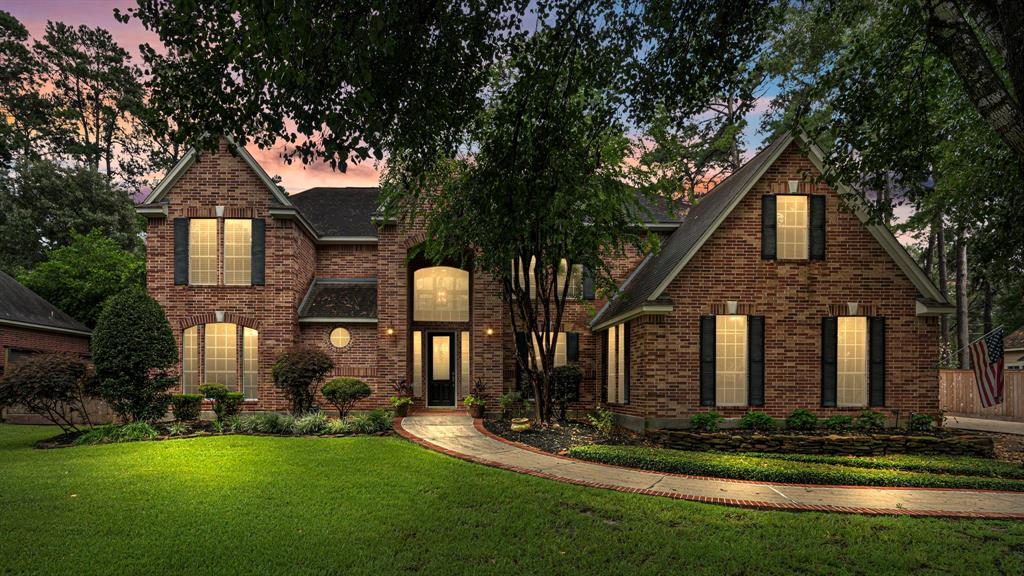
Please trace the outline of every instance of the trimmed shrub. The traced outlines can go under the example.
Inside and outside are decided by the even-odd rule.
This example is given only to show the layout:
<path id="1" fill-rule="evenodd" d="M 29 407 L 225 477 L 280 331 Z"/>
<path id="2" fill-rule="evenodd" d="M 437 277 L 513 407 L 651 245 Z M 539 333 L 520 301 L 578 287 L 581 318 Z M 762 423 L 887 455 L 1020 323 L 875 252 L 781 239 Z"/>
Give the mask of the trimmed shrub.
<path id="1" fill-rule="evenodd" d="M 740 427 L 758 431 L 768 431 L 775 427 L 775 420 L 770 416 L 763 412 L 749 411 L 740 418 Z"/>
<path id="2" fill-rule="evenodd" d="M 804 409 L 794 409 L 786 419 L 786 426 L 788 429 L 802 431 L 812 431 L 816 429 L 819 423 L 818 419 L 811 411 Z"/>
<path id="3" fill-rule="evenodd" d="M 321 391 L 325 399 L 339 411 L 339 417 L 343 419 L 357 402 L 370 396 L 372 391 L 365 382 L 357 378 L 344 377 L 333 379 L 324 384 Z"/>
<path id="4" fill-rule="evenodd" d="M 853 418 L 847 415 L 836 415 L 828 417 L 824 420 L 823 424 L 825 428 L 833 432 L 845 432 L 850 430 L 853 425 Z"/>
<path id="5" fill-rule="evenodd" d="M 931 430 L 935 422 L 935 418 L 931 415 L 927 414 L 912 414 L 907 428 L 911 431 L 923 432 Z"/>
<path id="6" fill-rule="evenodd" d="M 157 430 L 149 423 L 141 421 L 125 424 L 113 424 L 94 427 L 76 438 L 74 445 L 119 443 L 155 439 L 158 435 Z"/>
<path id="7" fill-rule="evenodd" d="M 322 351 L 311 347 L 296 347 L 283 354 L 275 363 L 272 369 L 272 374 L 275 385 L 282 391 L 290 403 L 292 414 L 299 415 L 312 412 L 315 399 L 315 389 L 333 368 L 334 364 L 328 355 Z"/>
<path id="8" fill-rule="evenodd" d="M 885 416 L 881 413 L 870 410 L 863 410 L 856 419 L 855 426 L 858 430 L 867 432 L 884 429 L 885 424 Z"/>
<path id="9" fill-rule="evenodd" d="M 199 390 L 201 394 L 213 401 L 213 410 L 216 415 L 218 422 L 223 422 L 225 418 L 237 415 L 240 412 L 241 406 L 244 401 L 244 394 L 237 392 L 231 392 L 225 385 L 218 383 L 207 383 L 200 386 Z"/>
<path id="10" fill-rule="evenodd" d="M 198 388 L 199 391 L 204 397 L 216 402 L 223 400 L 230 391 L 224 384 L 210 382 L 203 384 Z"/>
<path id="11" fill-rule="evenodd" d="M 61 428 L 65 434 L 79 429 L 73 418 L 77 415 L 85 422 L 90 422 L 86 407 L 86 400 L 95 394 L 95 383 L 87 363 L 81 358 L 72 354 L 54 353 L 29 356 L 10 365 L 5 376 L 0 379 L 0 406 L 20 405 L 32 413 L 41 416 Z"/>
<path id="12" fill-rule="evenodd" d="M 294 423 L 294 430 L 296 434 L 305 435 L 316 435 L 322 433 L 327 428 L 328 422 L 328 417 L 322 412 L 318 411 L 307 414 L 296 419 Z"/>
<path id="13" fill-rule="evenodd" d="M 204 398 L 202 394 L 180 394 L 172 397 L 172 408 L 175 418 L 182 422 L 192 422 L 196 421 L 200 418 L 202 402 Z"/>
<path id="14" fill-rule="evenodd" d="M 715 411 L 709 411 L 696 414 L 691 418 L 691 426 L 698 431 L 711 432 L 717 431 L 724 417 Z"/>
<path id="15" fill-rule="evenodd" d="M 171 400 L 170 390 L 178 382 L 170 371 L 176 366 L 178 358 L 177 345 L 163 310 L 157 302 L 141 290 L 134 289 L 123 292 L 108 299 L 100 315 L 92 335 L 92 359 L 95 365 L 98 382 L 97 393 L 122 419 L 129 421 L 152 421 L 164 417 Z"/>

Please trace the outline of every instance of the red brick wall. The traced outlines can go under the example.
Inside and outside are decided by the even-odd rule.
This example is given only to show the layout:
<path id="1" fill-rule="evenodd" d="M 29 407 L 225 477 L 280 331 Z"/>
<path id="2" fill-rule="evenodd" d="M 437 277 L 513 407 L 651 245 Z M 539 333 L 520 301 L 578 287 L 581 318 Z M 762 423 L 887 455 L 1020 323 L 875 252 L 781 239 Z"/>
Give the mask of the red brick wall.
<path id="1" fill-rule="evenodd" d="M 750 314 L 765 316 L 765 412 L 782 417 L 795 408 L 807 408 L 821 415 L 855 412 L 859 409 L 820 408 L 821 317 L 830 316 L 829 306 L 844 306 L 851 301 L 874 308 L 873 315 L 886 317 L 886 411 L 934 411 L 938 409 L 938 373 L 936 365 L 939 336 L 937 319 L 915 316 L 916 288 L 853 213 L 840 209 L 838 195 L 824 184 L 806 184 L 816 194 L 827 194 L 826 257 L 824 261 L 761 260 L 761 196 L 772 193 L 772 186 L 806 175 L 818 176 L 813 164 L 793 145 L 780 157 L 666 290 L 674 304 L 674 311 L 666 318 L 645 317 L 632 321 L 631 404 L 615 408 L 621 413 L 639 416 L 684 417 L 708 408 L 699 407 L 699 317 L 730 300 L 749 308 Z M 746 408 L 715 408 L 726 416 L 741 415 Z"/>
<path id="2" fill-rule="evenodd" d="M 85 355 L 89 353 L 90 340 L 88 336 L 66 334 L 21 327 L 5 326 L 0 326 L 0 375 L 4 372 L 7 349 L 30 350 L 40 352 L 65 352 Z"/>
<path id="3" fill-rule="evenodd" d="M 318 245 L 316 249 L 316 277 L 331 278 L 377 278 L 377 265 L 378 257 L 376 245 Z"/>

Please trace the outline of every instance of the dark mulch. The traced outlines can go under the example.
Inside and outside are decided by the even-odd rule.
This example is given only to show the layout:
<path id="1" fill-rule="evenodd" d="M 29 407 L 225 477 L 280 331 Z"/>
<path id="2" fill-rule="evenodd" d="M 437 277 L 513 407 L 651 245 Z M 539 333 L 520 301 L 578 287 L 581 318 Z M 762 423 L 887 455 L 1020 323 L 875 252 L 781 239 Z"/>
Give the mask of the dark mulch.
<path id="1" fill-rule="evenodd" d="M 609 436 L 605 436 L 587 423 L 576 421 L 557 423 L 545 428 L 536 427 L 524 432 L 513 432 L 509 420 L 484 420 L 484 426 L 491 432 L 506 439 L 528 445 L 555 454 L 564 454 L 571 447 L 585 445 L 603 444 L 618 445 L 639 445 L 644 443 L 643 437 L 619 431 Z"/>
<path id="2" fill-rule="evenodd" d="M 996 457 L 1000 460 L 1024 464 L 1024 436 L 1011 434 L 985 434 L 993 437 L 995 446 Z"/>

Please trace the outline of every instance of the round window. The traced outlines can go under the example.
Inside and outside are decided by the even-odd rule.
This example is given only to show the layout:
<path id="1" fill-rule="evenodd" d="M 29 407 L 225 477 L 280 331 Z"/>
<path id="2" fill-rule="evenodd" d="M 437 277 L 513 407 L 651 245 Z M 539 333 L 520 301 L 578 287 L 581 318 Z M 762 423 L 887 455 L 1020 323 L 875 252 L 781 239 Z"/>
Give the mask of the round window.
<path id="1" fill-rule="evenodd" d="M 343 348 L 349 345 L 351 341 L 351 335 L 348 329 L 342 327 L 338 327 L 331 331 L 330 338 L 331 344 L 336 348 Z"/>

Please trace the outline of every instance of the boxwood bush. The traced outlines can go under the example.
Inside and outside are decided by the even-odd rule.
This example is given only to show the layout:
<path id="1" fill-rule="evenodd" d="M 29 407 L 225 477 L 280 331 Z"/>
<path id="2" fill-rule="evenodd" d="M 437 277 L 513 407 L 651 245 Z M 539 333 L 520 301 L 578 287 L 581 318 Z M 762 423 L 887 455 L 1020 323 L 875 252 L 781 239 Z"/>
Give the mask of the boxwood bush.
<path id="1" fill-rule="evenodd" d="M 344 418 L 357 402 L 370 396 L 371 390 L 367 383 L 360 379 L 349 377 L 333 378 L 323 385 L 321 392 L 328 403 L 332 404 L 339 412 L 339 417 Z"/>
<path id="2" fill-rule="evenodd" d="M 714 411 L 709 411 L 696 414 L 691 418 L 691 426 L 696 430 L 706 432 L 713 432 L 718 430 L 721 423 L 725 417 Z"/>
<path id="3" fill-rule="evenodd" d="M 767 431 L 775 428 L 775 422 L 773 418 L 764 412 L 749 411 L 740 418 L 740 427 L 760 431 Z"/>
<path id="4" fill-rule="evenodd" d="M 816 429 L 819 423 L 818 419 L 813 413 L 806 409 L 794 409 L 786 419 L 786 427 L 791 430 L 800 431 L 812 431 Z"/>
<path id="5" fill-rule="evenodd" d="M 825 428 L 832 432 L 845 432 L 851 430 L 853 423 L 853 418 L 847 415 L 836 415 L 828 417 L 824 420 L 823 424 Z"/>
<path id="6" fill-rule="evenodd" d="M 200 418 L 202 402 L 204 398 L 202 394 L 181 394 L 173 396 L 171 406 L 176 419 L 182 422 L 194 422 Z"/>

